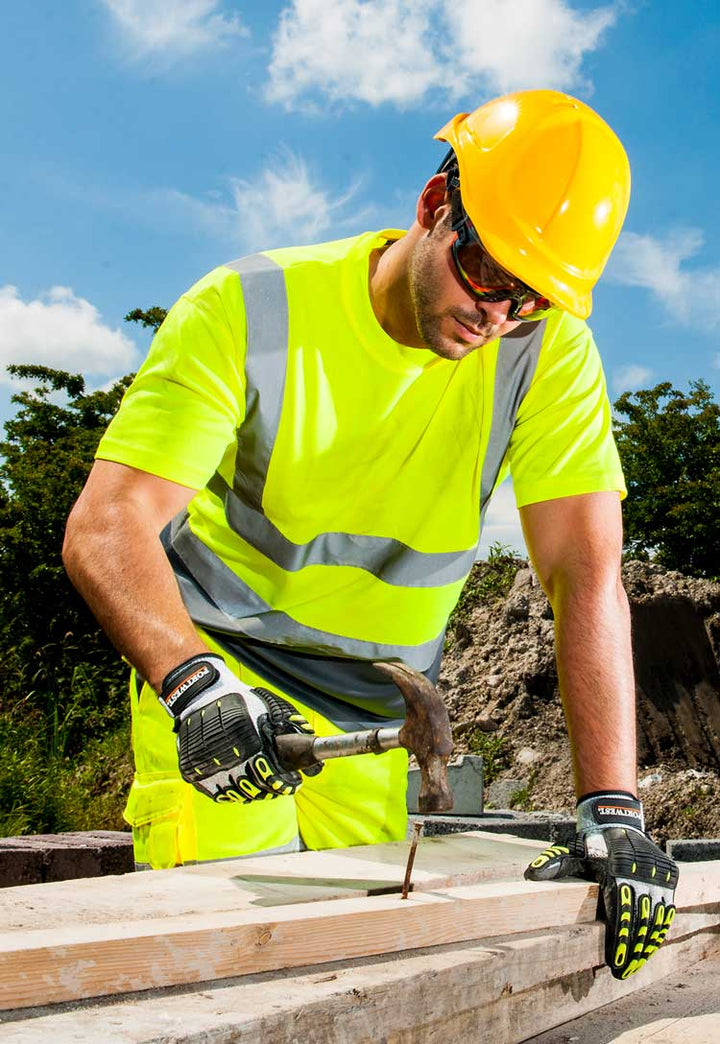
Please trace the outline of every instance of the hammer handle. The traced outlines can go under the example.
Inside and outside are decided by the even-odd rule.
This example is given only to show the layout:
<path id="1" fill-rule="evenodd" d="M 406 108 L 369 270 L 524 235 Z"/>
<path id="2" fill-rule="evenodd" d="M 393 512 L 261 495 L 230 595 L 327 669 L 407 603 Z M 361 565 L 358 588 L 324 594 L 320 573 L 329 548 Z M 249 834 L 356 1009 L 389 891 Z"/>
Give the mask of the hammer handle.
<path id="1" fill-rule="evenodd" d="M 379 728 L 325 737 L 314 737 L 295 734 L 276 735 L 275 742 L 279 760 L 284 768 L 295 770 L 310 766 L 315 763 L 333 758 L 368 753 L 378 754 L 400 746 L 399 735 L 399 726 L 394 728 Z"/>

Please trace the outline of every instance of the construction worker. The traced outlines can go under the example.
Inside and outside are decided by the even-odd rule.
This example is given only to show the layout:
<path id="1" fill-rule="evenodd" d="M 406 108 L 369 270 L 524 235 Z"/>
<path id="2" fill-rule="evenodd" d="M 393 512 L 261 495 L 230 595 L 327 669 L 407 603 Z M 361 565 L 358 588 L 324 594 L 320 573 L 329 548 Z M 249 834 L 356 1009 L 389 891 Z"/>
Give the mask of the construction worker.
<path id="1" fill-rule="evenodd" d="M 436 135 L 451 151 L 422 190 L 410 231 L 385 230 L 322 245 L 266 251 L 216 268 L 172 308 L 99 448 L 92 472 L 69 520 L 64 555 L 69 574 L 118 648 L 134 667 L 131 692 L 136 773 L 126 812 L 139 865 L 157 868 L 255 853 L 329 848 L 404 838 L 406 752 L 338 759 L 304 779 L 278 764 L 272 735 L 289 731 L 329 734 L 398 722 L 404 712 L 398 692 L 371 665 L 375 659 L 400 659 L 436 679 L 446 623 L 476 556 L 481 522 L 494 488 L 511 472 L 529 552 L 555 612 L 559 677 L 572 746 L 578 799 L 578 835 L 571 846 L 548 850 L 527 873 L 538 878 L 581 872 L 601 879 L 609 908 L 608 959 L 616 976 L 632 973 L 661 942 L 671 917 L 676 868 L 645 835 L 636 782 L 634 689 L 627 601 L 619 579 L 623 483 L 600 360 L 587 325 L 592 291 L 620 231 L 629 199 L 630 174 L 625 152 L 611 129 L 586 104 L 554 91 L 513 93 L 453 119 Z"/>

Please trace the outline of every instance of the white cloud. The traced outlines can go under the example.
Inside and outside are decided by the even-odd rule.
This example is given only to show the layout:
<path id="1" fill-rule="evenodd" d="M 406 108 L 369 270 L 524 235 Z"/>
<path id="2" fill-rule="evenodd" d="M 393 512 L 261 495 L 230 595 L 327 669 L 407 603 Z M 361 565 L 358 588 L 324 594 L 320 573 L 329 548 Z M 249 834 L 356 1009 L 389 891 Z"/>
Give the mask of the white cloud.
<path id="1" fill-rule="evenodd" d="M 684 264 L 696 255 L 704 244 L 704 237 L 699 229 L 690 228 L 671 231 L 664 239 L 628 232 L 622 234 L 608 265 L 607 274 L 615 282 L 649 290 L 670 318 L 686 322 L 690 321 L 706 326 L 717 326 L 720 321 L 720 268 L 700 268 L 690 269 Z"/>
<path id="2" fill-rule="evenodd" d="M 179 211 L 198 228 L 245 251 L 318 241 L 332 228 L 336 233 L 346 225 L 356 232 L 365 212 L 352 210 L 349 206 L 359 187 L 357 182 L 339 197 L 331 198 L 328 192 L 314 184 L 310 170 L 303 159 L 288 150 L 282 150 L 274 160 L 249 181 L 237 178 L 228 179 L 229 200 L 196 197 L 174 190 L 154 193 L 152 199 L 155 210 L 160 207 L 175 213 Z"/>
<path id="3" fill-rule="evenodd" d="M 140 355 L 134 343 L 119 328 L 113 329 L 103 323 L 98 310 L 88 301 L 75 295 L 70 288 L 57 286 L 34 300 L 23 301 L 16 286 L 0 286 L 0 383 L 13 383 L 5 370 L 10 363 L 44 365 L 69 371 L 104 377 L 128 373 L 139 365 Z"/>
<path id="4" fill-rule="evenodd" d="M 120 30 L 129 55 L 138 60 L 150 56 L 162 57 L 165 62 L 173 63 L 194 53 L 224 46 L 233 40 L 248 35 L 237 14 L 226 15 L 219 12 L 222 0 L 102 0 Z"/>
<path id="5" fill-rule="evenodd" d="M 486 513 L 478 555 L 479 558 L 486 558 L 491 545 L 497 543 L 508 547 L 521 557 L 527 557 L 527 551 L 516 504 L 511 480 L 505 480 L 495 492 Z"/>
<path id="6" fill-rule="evenodd" d="M 646 385 L 653 374 L 650 369 L 638 364 L 628 364 L 617 369 L 613 372 L 612 385 L 615 394 L 618 395 L 628 391 L 635 391 Z"/>
<path id="7" fill-rule="evenodd" d="M 589 87 L 580 72 L 585 55 L 599 46 L 604 32 L 615 23 L 617 12 L 612 5 L 588 11 L 575 11 L 567 0 L 332 0 L 292 0 L 282 13 L 274 39 L 267 91 L 268 98 L 290 107 L 301 100 L 307 104 L 318 92 L 336 102 L 363 101 L 373 105 L 388 102 L 404 107 L 420 102 L 432 92 L 452 97 L 471 96 L 478 102 L 478 94 L 541 86 L 558 88 Z"/>
<path id="8" fill-rule="evenodd" d="M 269 99 L 288 104 L 307 91 L 317 89 L 337 100 L 355 99 L 375 104 L 385 101 L 406 105 L 418 100 L 442 77 L 442 63 L 433 54 L 430 38 L 431 19 L 438 5 L 434 0 L 336 0 L 329 6 L 325 0 L 294 0 L 282 13 L 275 37 L 268 90 Z"/>
<path id="9" fill-rule="evenodd" d="M 459 67 L 459 90 L 464 94 L 476 88 L 479 82 L 502 92 L 518 89 L 549 87 L 564 89 L 589 86 L 580 71 L 584 55 L 598 48 L 603 34 L 616 21 L 616 11 L 612 5 L 584 12 L 577 11 L 565 0 L 447 0 L 443 5 L 451 32 L 452 45 L 450 49 L 451 67 Z"/>

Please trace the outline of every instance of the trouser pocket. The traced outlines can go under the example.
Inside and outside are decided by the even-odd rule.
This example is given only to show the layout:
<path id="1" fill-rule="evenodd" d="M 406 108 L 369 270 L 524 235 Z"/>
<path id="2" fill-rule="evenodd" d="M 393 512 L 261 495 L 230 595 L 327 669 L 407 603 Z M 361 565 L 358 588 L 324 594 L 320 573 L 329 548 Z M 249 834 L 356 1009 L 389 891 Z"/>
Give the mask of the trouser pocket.
<path id="1" fill-rule="evenodd" d="M 178 840 L 178 830 L 185 792 L 187 786 L 182 780 L 148 775 L 136 775 L 128 799 L 123 816 L 132 828 L 135 862 L 142 865 L 148 865 L 155 869 L 169 868 L 181 864 Z"/>

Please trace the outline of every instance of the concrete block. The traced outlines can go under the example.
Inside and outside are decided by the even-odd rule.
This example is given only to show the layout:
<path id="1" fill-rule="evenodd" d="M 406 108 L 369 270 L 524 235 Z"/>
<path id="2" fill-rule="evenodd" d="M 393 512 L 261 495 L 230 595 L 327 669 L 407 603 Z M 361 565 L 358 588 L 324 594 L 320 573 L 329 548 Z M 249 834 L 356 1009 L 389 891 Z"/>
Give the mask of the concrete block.
<path id="1" fill-rule="evenodd" d="M 49 835 L 32 835 L 0 839 L 0 887 L 84 878 L 132 872 L 134 868 L 131 834 L 119 831 L 88 831 Z"/>
<path id="2" fill-rule="evenodd" d="M 481 815 L 483 808 L 483 765 L 481 756 L 463 755 L 448 766 L 448 780 L 454 796 L 454 807 L 447 814 L 453 816 Z M 407 807 L 409 813 L 418 813 L 418 797 L 420 785 L 420 769 L 411 767 L 408 772 Z"/>
<path id="3" fill-rule="evenodd" d="M 481 816 L 419 815 L 411 815 L 408 832 L 411 833 L 412 823 L 421 820 L 424 824 L 423 835 L 430 836 L 451 833 L 478 830 L 508 834 L 533 840 L 547 841 L 553 843 L 566 843 L 574 836 L 576 828 L 575 819 L 552 813 L 518 813 L 508 810 L 502 810 L 495 812 L 484 812 Z"/>
<path id="4" fill-rule="evenodd" d="M 669 839 L 665 846 L 667 854 L 677 861 L 692 862 L 720 859 L 720 838 L 713 839 Z"/>
<path id="5" fill-rule="evenodd" d="M 43 857 L 41 852 L 30 848 L 16 847 L 5 843 L 17 839 L 3 839 L 0 843 L 0 887 L 11 887 L 17 885 L 37 883 L 43 880 Z"/>

